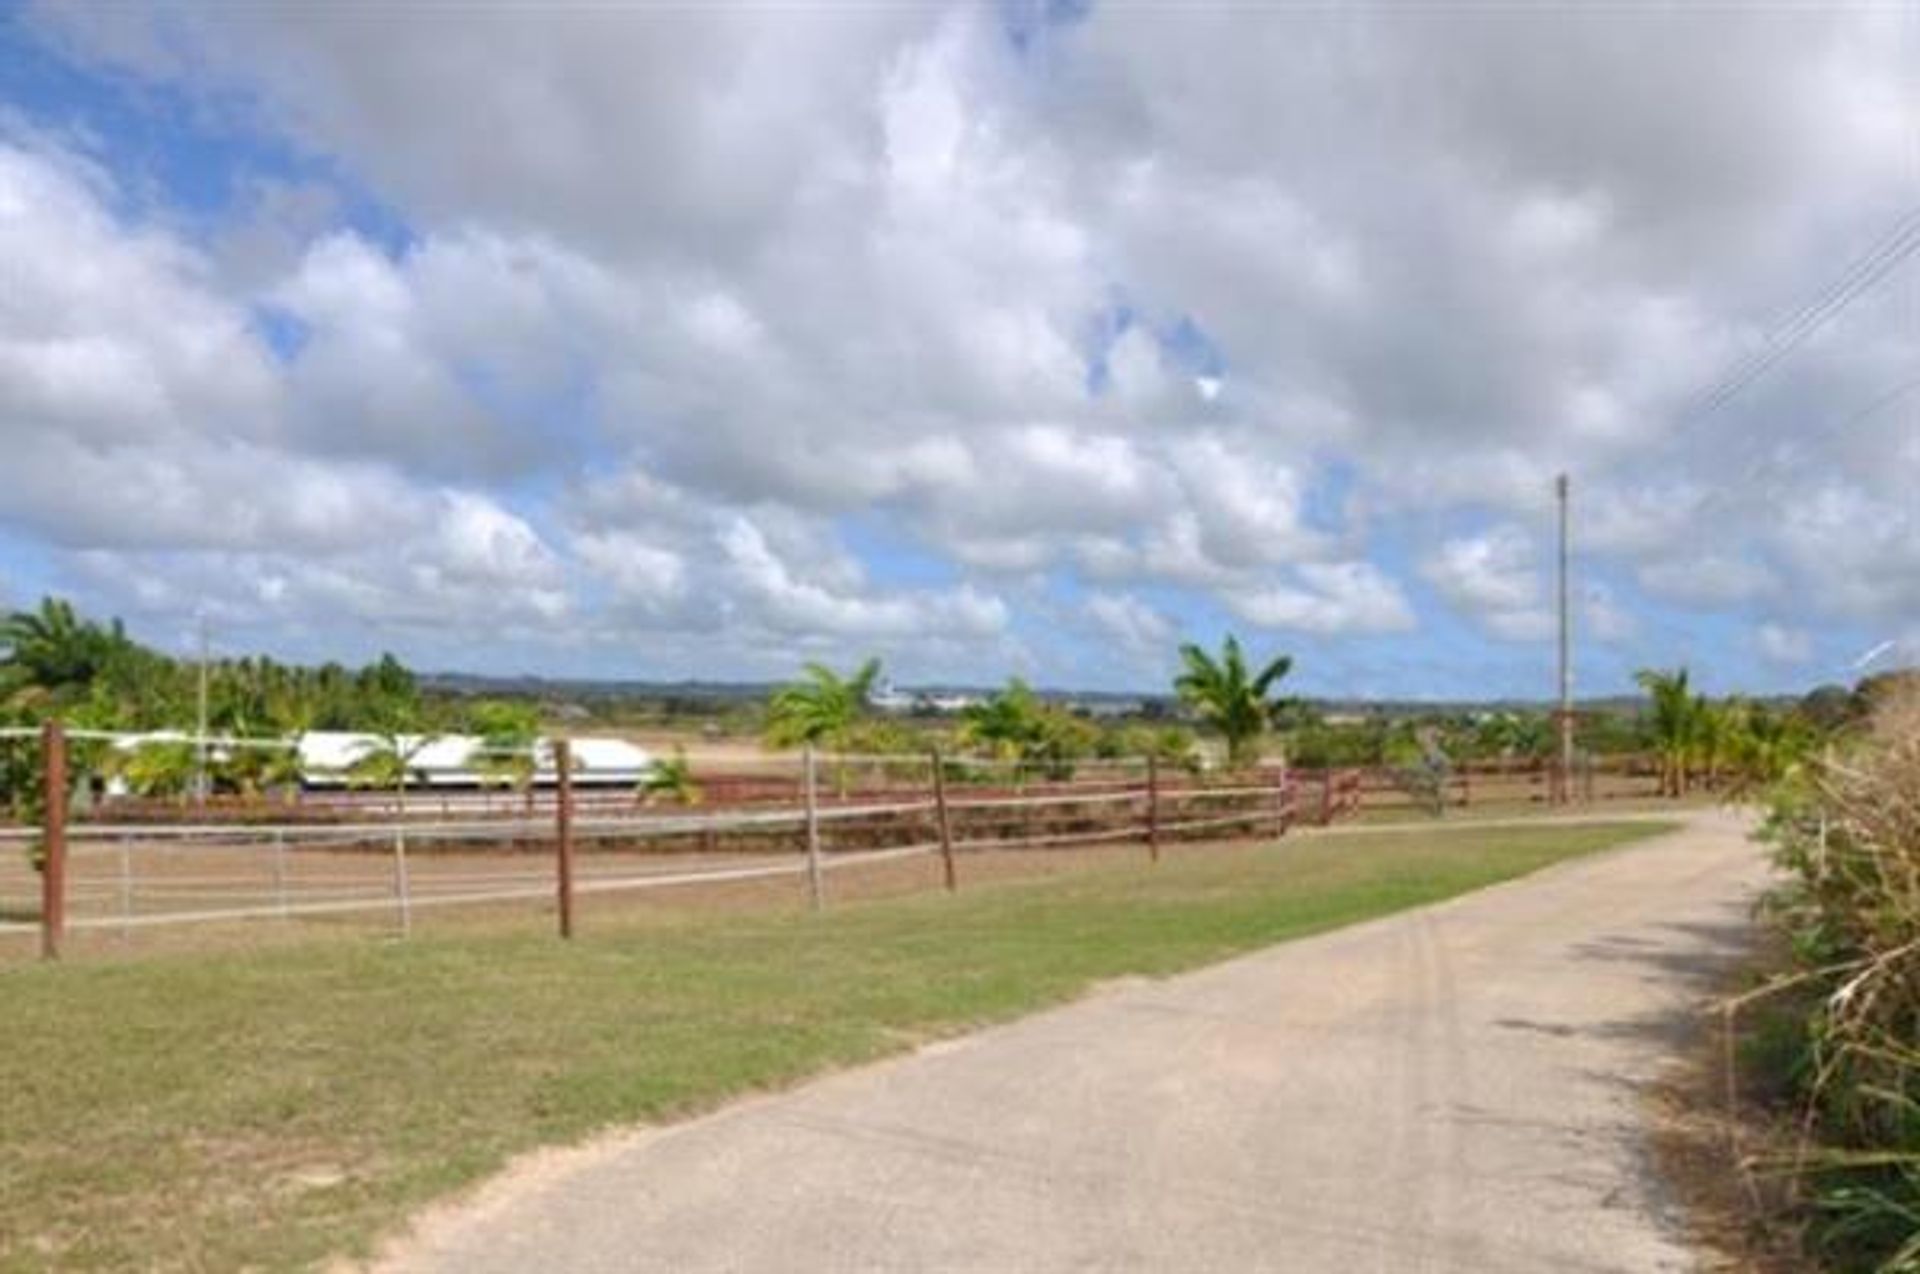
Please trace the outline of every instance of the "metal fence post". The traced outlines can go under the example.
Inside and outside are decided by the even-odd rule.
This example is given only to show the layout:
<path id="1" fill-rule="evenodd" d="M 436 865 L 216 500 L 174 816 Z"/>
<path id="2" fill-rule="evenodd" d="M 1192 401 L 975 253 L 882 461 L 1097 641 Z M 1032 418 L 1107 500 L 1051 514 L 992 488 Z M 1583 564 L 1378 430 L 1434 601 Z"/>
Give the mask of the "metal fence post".
<path id="1" fill-rule="evenodd" d="M 43 959 L 59 958 L 66 927 L 66 873 L 67 759 L 66 738 L 63 725 L 59 720 L 49 720 L 42 726 L 43 782 L 41 945 Z"/>
<path id="2" fill-rule="evenodd" d="M 395 861 L 395 889 L 401 937 L 409 937 L 411 932 L 411 907 L 406 835 L 404 823 L 397 826 L 394 839 Z M 405 819 L 404 804 L 401 808 L 400 818 Z"/>
<path id="3" fill-rule="evenodd" d="M 571 776 L 572 768 L 570 742 L 564 738 L 553 742 L 553 752 L 556 769 L 556 880 L 559 935 L 565 940 L 573 936 L 574 879 L 573 868 L 573 798 Z"/>
<path id="4" fill-rule="evenodd" d="M 936 810 L 938 834 L 943 863 L 944 885 L 949 892 L 957 891 L 957 877 L 949 813 L 944 782 L 944 764 L 939 748 L 934 748 L 931 753 L 933 789 Z"/>
<path id="5" fill-rule="evenodd" d="M 280 918 L 285 919 L 288 915 L 288 905 L 284 832 L 276 828 L 273 834 L 273 871 L 276 905 Z"/>
<path id="6" fill-rule="evenodd" d="M 1147 758 L 1147 784 L 1146 837 L 1151 861 L 1157 863 L 1160 857 L 1159 838 L 1159 791 L 1157 758 L 1149 754 Z"/>
<path id="7" fill-rule="evenodd" d="M 121 937 L 123 941 L 130 940 L 134 893 L 132 856 L 130 843 L 124 835 L 118 838 L 118 851 L 120 886 Z"/>
<path id="8" fill-rule="evenodd" d="M 811 906 L 816 911 L 823 909 L 824 897 L 820 858 L 820 839 L 817 794 L 817 757 L 814 745 L 808 742 L 804 754 L 804 784 L 807 869 Z"/>

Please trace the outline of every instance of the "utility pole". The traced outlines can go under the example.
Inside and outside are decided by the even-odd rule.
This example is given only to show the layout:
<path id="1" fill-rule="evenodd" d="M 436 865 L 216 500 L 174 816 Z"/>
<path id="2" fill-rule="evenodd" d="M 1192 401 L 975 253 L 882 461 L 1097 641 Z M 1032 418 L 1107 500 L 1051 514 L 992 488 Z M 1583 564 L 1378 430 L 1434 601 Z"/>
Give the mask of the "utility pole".
<path id="1" fill-rule="evenodd" d="M 1558 521 L 1558 667 L 1559 703 L 1557 716 L 1558 746 L 1557 800 L 1561 803 L 1571 803 L 1573 787 L 1573 715 L 1569 583 L 1569 477 L 1562 472 L 1555 480 Z"/>
<path id="2" fill-rule="evenodd" d="M 206 614 L 203 608 L 197 615 L 199 650 L 197 692 L 197 710 L 195 792 L 197 800 L 204 804 L 209 794 L 208 757 L 209 640 Z"/>

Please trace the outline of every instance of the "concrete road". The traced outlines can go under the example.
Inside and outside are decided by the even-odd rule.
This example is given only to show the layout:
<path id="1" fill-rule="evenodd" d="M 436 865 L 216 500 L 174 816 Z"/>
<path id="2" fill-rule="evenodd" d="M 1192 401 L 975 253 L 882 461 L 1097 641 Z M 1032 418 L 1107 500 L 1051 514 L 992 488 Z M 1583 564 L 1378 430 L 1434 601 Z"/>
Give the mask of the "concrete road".
<path id="1" fill-rule="evenodd" d="M 1115 986 L 1071 1006 L 665 1130 L 635 1134 L 514 1172 L 470 1202 L 428 1219 L 392 1262 L 412 1270 L 980 1270 L 1633 1272 L 1688 1269 L 1692 1261 L 1647 1164 L 1639 1091 L 1671 1052 L 1674 1031 L 1746 938 L 1748 905 L 1765 876 L 1762 858 L 1730 815 L 1697 814 L 1687 830 L 1418 911 L 1281 946 L 1179 978 Z"/>

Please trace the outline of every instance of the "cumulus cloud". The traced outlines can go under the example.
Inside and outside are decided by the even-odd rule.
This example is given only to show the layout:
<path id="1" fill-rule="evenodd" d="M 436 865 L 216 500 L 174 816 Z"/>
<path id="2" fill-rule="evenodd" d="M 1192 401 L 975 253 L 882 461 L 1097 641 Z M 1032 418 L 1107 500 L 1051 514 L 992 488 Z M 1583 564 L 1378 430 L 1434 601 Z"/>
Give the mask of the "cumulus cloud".
<path id="1" fill-rule="evenodd" d="M 1910 493 L 1920 476 L 1910 400 L 1892 395 L 1920 348 L 1897 294 L 1880 288 L 1737 398 L 1697 413 L 1699 390 L 1769 345 L 1778 322 L 1920 197 L 1911 151 L 1920 34 L 1879 10 L 1489 12 L 1162 10 L 1106 3 L 1007 26 L 1002 8 L 934 3 L 785 11 L 725 6 L 441 14 L 331 6 L 232 9 L 186 1 L 159 7 L 47 6 L 22 26 L 76 67 L 181 93 L 213 136 L 262 137 L 300 157 L 305 177 L 236 172 L 244 203 L 210 236 L 138 207 L 128 178 L 90 143 L 16 128 L 0 147 L 0 417 L 4 519 L 23 534 L 90 553 L 226 555 L 257 575 L 306 560 L 334 578 L 341 620 L 393 613 L 378 563 L 371 592 L 345 586 L 375 544 L 406 545 L 421 598 L 510 578 L 548 613 L 642 630 L 662 648 L 759 659 L 802 642 L 975 640 L 983 674 L 1062 579 L 1090 586 L 1093 625 L 1162 642 L 1221 608 L 1239 622 L 1312 636 L 1420 633 L 1422 616 L 1388 563 L 1410 561 L 1436 596 L 1496 640 L 1536 641 L 1551 630 L 1529 526 L 1548 511 L 1553 474 L 1572 472 L 1580 561 L 1615 583 L 1582 592 L 1582 630 L 1622 645 L 1655 640 L 1634 614 L 1649 599 L 1689 614 L 1750 615 L 1791 595 L 1817 599 L 1823 624 L 1910 624 L 1920 611 Z M 383 201 L 407 232 L 378 236 L 309 186 L 332 171 Z"/>
<path id="2" fill-rule="evenodd" d="M 1177 635 L 1176 626 L 1168 617 L 1138 597 L 1122 593 L 1096 592 L 1084 598 L 1084 611 L 1106 637 L 1134 651 L 1164 652 Z"/>
<path id="3" fill-rule="evenodd" d="M 1230 610 L 1247 621 L 1267 627 L 1321 634 L 1402 632 L 1414 627 L 1414 614 L 1398 584 L 1369 562 L 1350 561 L 1303 564 L 1297 571 L 1298 583 L 1257 587 L 1229 593 L 1225 600 Z"/>
<path id="4" fill-rule="evenodd" d="M 1502 525 L 1482 534 L 1445 540 L 1422 564 L 1422 574 L 1450 603 L 1502 640 L 1541 641 L 1552 634 L 1554 619 L 1545 602 L 1544 591 L 1531 538 L 1515 525 Z"/>
<path id="5" fill-rule="evenodd" d="M 1814 647 L 1812 635 L 1803 630 L 1767 621 L 1754 630 L 1753 639 L 1762 657 L 1774 663 L 1789 665 L 1803 665 L 1813 657 Z"/>

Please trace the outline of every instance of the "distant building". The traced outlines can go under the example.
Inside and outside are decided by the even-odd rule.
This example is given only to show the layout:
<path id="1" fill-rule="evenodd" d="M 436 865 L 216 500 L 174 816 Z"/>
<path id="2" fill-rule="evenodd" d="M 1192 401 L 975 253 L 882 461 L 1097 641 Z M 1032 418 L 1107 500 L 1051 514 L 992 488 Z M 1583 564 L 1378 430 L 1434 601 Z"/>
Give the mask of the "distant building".
<path id="1" fill-rule="evenodd" d="M 433 788 L 476 788 L 500 782 L 484 765 L 481 753 L 485 741 L 476 736 L 452 734 L 432 736 L 401 735 L 390 740 L 411 755 L 412 785 Z M 369 733 L 310 730 L 293 743 L 298 752 L 301 785 L 310 788 L 336 788 L 348 786 L 353 767 L 371 753 L 388 746 L 388 737 Z M 586 737 L 570 739 L 573 783 L 584 787 L 635 786 L 655 764 L 650 752 L 624 740 Z M 191 744 L 192 737 L 176 730 L 123 735 L 113 741 L 114 750 L 128 754 L 151 744 Z M 534 744 L 534 783 L 550 787 L 556 780 L 552 742 L 544 739 Z M 216 740 L 208 744 L 208 759 L 216 766 L 230 760 L 234 747 Z M 126 781 L 117 775 L 108 780 L 108 795 L 125 795 Z"/>
<path id="2" fill-rule="evenodd" d="M 394 740 L 403 752 L 416 748 L 409 765 L 422 787 L 471 788 L 499 781 L 484 767 L 484 741 L 476 736 L 452 734 L 428 737 L 423 744 L 420 736 L 399 736 Z M 646 750 L 621 739 L 578 737 L 569 740 L 572 757 L 572 782 L 579 786 L 634 786 L 652 768 L 653 758 Z M 312 787 L 345 786 L 353 766 L 371 752 L 387 746 L 383 736 L 362 733 L 314 731 L 299 737 L 302 784 Z M 534 744 L 534 783 L 539 786 L 550 786 L 557 780 L 552 741 L 543 739 Z"/>
<path id="3" fill-rule="evenodd" d="M 868 693 L 868 705 L 876 711 L 891 713 L 904 713 L 914 711 L 919 705 L 920 701 L 918 696 L 899 690 L 889 681 L 884 681 Z"/>
<path id="4" fill-rule="evenodd" d="M 956 713 L 974 705 L 980 701 L 979 697 L 962 693 L 902 690 L 889 682 L 883 682 L 869 693 L 867 703 L 875 711 L 886 713 Z"/>

